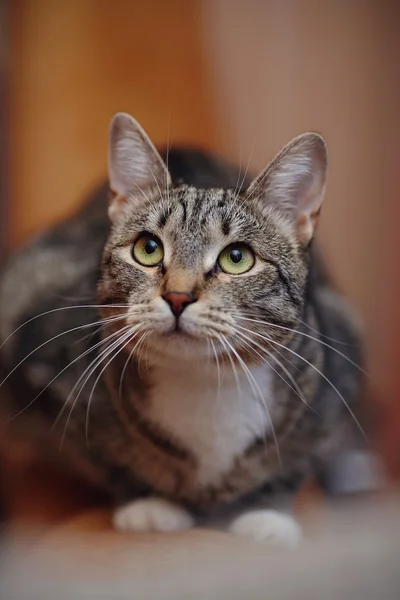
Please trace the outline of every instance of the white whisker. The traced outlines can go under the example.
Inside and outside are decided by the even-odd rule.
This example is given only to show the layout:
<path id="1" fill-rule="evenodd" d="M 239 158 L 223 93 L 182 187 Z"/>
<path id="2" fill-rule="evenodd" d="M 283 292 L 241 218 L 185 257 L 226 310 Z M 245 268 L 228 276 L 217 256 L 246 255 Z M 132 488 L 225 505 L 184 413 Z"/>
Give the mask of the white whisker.
<path id="1" fill-rule="evenodd" d="M 62 448 L 66 434 L 68 425 L 74 409 L 83 390 L 90 378 L 105 359 L 116 349 L 133 333 L 129 331 L 123 334 L 115 341 L 110 344 L 91 364 L 87 370 L 86 368 L 85 373 L 91 368 L 91 369 L 84 382 L 81 386 L 72 404 L 66 420 L 60 444 L 60 453 Z M 52 428 L 53 430 L 60 418 L 60 417 L 72 394 L 70 393 Z M 77 380 L 81 380 L 82 376 Z M 74 388 L 76 388 L 76 383 Z"/>
<path id="2" fill-rule="evenodd" d="M 212 348 L 216 363 L 217 371 L 217 404 L 218 404 L 220 396 L 221 378 L 220 366 L 218 354 L 216 350 L 214 342 L 212 338 L 209 338 L 210 343 Z"/>
<path id="3" fill-rule="evenodd" d="M 255 142 L 255 138 L 253 138 L 252 146 L 247 164 L 245 172 L 239 186 L 235 188 L 234 196 L 237 198 L 240 193 L 247 175 L 252 157 L 254 152 Z"/>
<path id="4" fill-rule="evenodd" d="M 119 385 L 119 399 L 121 402 L 122 394 L 122 390 L 123 380 L 127 367 L 129 363 L 132 358 L 133 354 L 138 347 L 142 340 L 146 337 L 149 332 L 144 332 L 144 333 L 139 340 L 132 349 L 128 355 L 128 356 L 121 373 Z M 139 368 L 139 360 L 138 358 L 138 370 Z"/>
<path id="5" fill-rule="evenodd" d="M 48 344 L 64 335 L 66 335 L 75 331 L 88 328 L 97 326 L 97 322 L 83 325 L 72 328 L 60 333 L 39 345 L 22 359 L 18 363 L 8 374 L 3 380 L 0 384 L 0 388 L 9 378 L 18 368 L 20 366 L 31 356 L 36 352 Z"/>
<path id="6" fill-rule="evenodd" d="M 234 354 L 239 362 L 241 366 L 243 371 L 246 375 L 254 394 L 254 389 L 259 394 L 259 398 L 265 409 L 270 426 L 275 445 L 278 461 L 281 468 L 282 466 L 280 452 L 275 430 L 269 410 L 262 393 L 256 381 L 251 372 L 243 360 L 234 348 L 227 339 L 223 336 L 228 346 Z"/>
<path id="7" fill-rule="evenodd" d="M 110 364 L 114 360 L 134 338 L 136 336 L 137 330 L 134 330 L 127 333 L 120 345 L 117 346 L 116 352 L 112 355 L 111 359 L 107 361 L 100 371 L 92 387 L 88 400 L 86 413 L 85 428 L 85 432 L 86 444 L 88 448 L 88 441 L 89 417 L 91 404 L 95 389 L 101 377 L 106 369 Z"/>
<path id="8" fill-rule="evenodd" d="M 93 305 L 88 304 L 86 305 L 78 305 L 63 307 L 58 308 L 49 310 L 41 313 L 29 319 L 23 323 L 18 326 L 14 331 L 10 333 L 0 345 L 0 349 L 5 345 L 10 338 L 22 328 L 35 320 L 39 318 L 59 311 L 75 309 L 88 309 L 111 308 L 129 308 L 129 304 L 125 304 L 115 305 L 117 304 L 105 305 L 101 304 Z"/>
<path id="9" fill-rule="evenodd" d="M 252 318 L 237 316 L 237 318 L 242 320 L 265 325 L 266 326 L 283 330 L 305 337 L 314 341 L 330 349 L 346 360 L 356 368 L 363 374 L 370 379 L 370 376 L 365 370 L 352 360 L 343 353 L 327 343 L 309 334 L 287 327 Z"/>
<path id="10" fill-rule="evenodd" d="M 90 333 L 78 339 L 74 344 L 78 344 L 91 339 L 97 334 L 98 334 L 105 329 L 111 324 L 119 321 L 123 321 L 126 317 L 126 313 L 116 316 L 108 317 L 104 319 L 97 321 L 97 325 L 99 326 L 98 330 Z"/>
<path id="11" fill-rule="evenodd" d="M 80 359 L 89 354 L 94 350 L 102 345 L 106 344 L 108 341 L 119 334 L 119 331 L 113 333 L 106 338 L 100 341 L 82 353 L 72 361 L 65 366 L 56 376 L 52 378 L 50 382 L 22 409 L 10 418 L 8 422 L 12 421 L 25 412 L 48 388 L 59 376 Z"/>
<path id="12" fill-rule="evenodd" d="M 340 398 L 352 417 L 355 423 L 365 439 L 368 441 L 366 434 L 363 429 L 357 418 L 349 405 L 335 385 L 330 381 L 328 377 L 323 373 L 309 361 L 299 354 L 290 348 L 265 336 L 242 327 L 238 326 L 239 329 L 243 329 L 245 331 L 263 339 L 268 342 L 278 346 L 291 353 L 307 364 L 317 372 L 332 388 Z"/>
<path id="13" fill-rule="evenodd" d="M 360 344 L 356 344 L 348 342 L 345 342 L 336 338 L 331 337 L 326 335 L 322 333 L 316 328 L 315 328 L 310 325 L 305 321 L 301 319 L 300 318 L 300 323 L 315 333 L 316 333 L 321 337 L 325 339 L 336 343 L 344 346 L 356 348 L 360 346 Z"/>
<path id="14" fill-rule="evenodd" d="M 98 354 L 83 372 L 75 383 L 68 395 L 51 429 L 52 432 L 57 425 L 66 407 L 68 406 L 70 398 L 72 398 L 81 382 L 82 382 L 88 372 L 91 371 L 80 390 L 81 391 L 86 384 L 92 373 L 92 367 L 96 368 L 100 364 L 108 350 L 120 341 L 120 336 L 132 327 L 128 326 L 125 326 L 110 336 L 111 338 L 118 337 L 118 339 L 113 341 L 104 349 Z"/>
<path id="15" fill-rule="evenodd" d="M 163 200 L 164 198 L 164 197 L 161 191 L 160 186 L 155 176 L 153 171 L 150 166 L 150 165 L 146 160 L 145 163 L 151 174 L 157 187 L 160 196 L 160 200 Z"/>
<path id="16" fill-rule="evenodd" d="M 239 337 L 248 340 L 248 342 L 245 342 L 258 356 L 264 362 L 279 376 L 282 380 L 302 401 L 306 406 L 316 414 L 318 414 L 312 406 L 308 403 L 295 379 L 285 366 L 270 352 L 265 348 L 244 334 L 239 332 L 235 332 Z M 293 386 L 288 383 L 288 382 L 278 370 L 258 352 L 253 349 L 251 345 L 254 345 L 261 350 L 266 353 L 271 359 L 275 361 L 278 365 L 284 372 L 290 380 Z"/>
<path id="17" fill-rule="evenodd" d="M 224 348 L 228 350 L 227 353 L 228 358 L 230 362 L 231 366 L 234 376 L 238 393 L 239 397 L 242 398 L 242 392 L 237 372 L 236 367 L 232 358 L 231 353 L 229 349 L 229 347 L 226 342 L 226 337 L 222 334 L 218 334 L 219 333 L 216 334 L 221 344 Z"/>
<path id="18" fill-rule="evenodd" d="M 146 338 L 150 333 L 150 331 L 146 331 L 141 337 L 138 344 L 138 353 L 137 357 L 138 361 L 138 371 L 139 377 L 141 377 L 141 373 L 142 355 L 144 347 L 144 342 Z"/>

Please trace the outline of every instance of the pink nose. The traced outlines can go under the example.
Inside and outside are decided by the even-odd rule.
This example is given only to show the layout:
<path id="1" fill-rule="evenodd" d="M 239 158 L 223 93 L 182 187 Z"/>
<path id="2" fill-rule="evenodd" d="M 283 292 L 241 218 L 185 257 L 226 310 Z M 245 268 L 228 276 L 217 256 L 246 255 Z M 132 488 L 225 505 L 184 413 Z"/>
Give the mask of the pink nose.
<path id="1" fill-rule="evenodd" d="M 177 317 L 181 315 L 181 314 L 187 306 L 195 301 L 195 297 L 191 293 L 175 292 L 169 292 L 165 294 L 164 293 L 163 298 L 169 305 L 173 314 Z"/>

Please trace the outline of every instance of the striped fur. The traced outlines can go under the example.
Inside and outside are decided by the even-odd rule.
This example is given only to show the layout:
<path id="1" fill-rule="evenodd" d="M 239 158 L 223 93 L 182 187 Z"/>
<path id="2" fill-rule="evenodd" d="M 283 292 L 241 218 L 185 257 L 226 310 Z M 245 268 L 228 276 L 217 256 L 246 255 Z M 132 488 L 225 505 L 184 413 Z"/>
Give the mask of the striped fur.
<path id="1" fill-rule="evenodd" d="M 301 202 L 301 157 L 278 173 L 271 166 L 252 184 L 233 168 L 203 153 L 173 151 L 168 156 L 169 175 L 153 154 L 141 163 L 140 178 L 141 192 L 127 189 L 135 171 L 125 173 L 123 182 L 118 180 L 118 163 L 111 175 L 111 228 L 107 216 L 106 188 L 71 220 L 42 235 L 10 260 L 0 282 L 0 332 L 2 340 L 27 321 L 1 348 L 1 363 L 5 375 L 22 362 L 6 381 L 14 412 L 25 411 L 13 424 L 38 417 L 48 427 L 58 420 L 54 435 L 63 440 L 63 451 L 76 468 L 90 472 L 119 502 L 154 494 L 186 507 L 196 518 L 213 515 L 225 517 L 243 506 L 275 505 L 277 499 L 294 492 L 323 450 L 340 441 L 339 433 L 350 417 L 341 397 L 353 408 L 362 382 L 353 362 L 360 361 L 355 323 L 345 304 L 322 274 L 310 242 L 322 196 L 311 206 Z M 129 356 L 139 337 L 128 344 L 96 379 L 105 362 L 90 376 L 78 395 L 70 391 L 97 355 L 95 345 L 123 326 L 138 326 L 144 342 Z M 229 276 L 216 267 L 219 252 L 234 241 L 249 244 L 257 256 L 254 268 L 240 276 Z M 150 270 L 134 263 L 130 251 L 133 241 L 145 230 L 161 238 L 165 252 L 164 264 Z M 195 293 L 197 301 L 180 316 L 185 334 L 173 332 L 174 318 L 161 296 L 167 290 Z M 101 328 L 78 328 L 121 313 L 124 319 Z M 309 179 L 317 166 L 309 159 L 303 161 Z M 294 150 L 292 146 L 272 164 L 278 164 Z M 146 181 L 146 164 L 153 164 L 152 176 Z M 312 192 L 316 180 L 302 182 Z M 235 352 L 220 341 L 223 334 Z M 342 356 L 344 345 L 344 341 L 350 362 Z M 296 178 L 290 184 L 290 165 Z M 121 152 L 130 152 L 125 140 Z M 329 339 L 332 348 L 318 342 Z"/>

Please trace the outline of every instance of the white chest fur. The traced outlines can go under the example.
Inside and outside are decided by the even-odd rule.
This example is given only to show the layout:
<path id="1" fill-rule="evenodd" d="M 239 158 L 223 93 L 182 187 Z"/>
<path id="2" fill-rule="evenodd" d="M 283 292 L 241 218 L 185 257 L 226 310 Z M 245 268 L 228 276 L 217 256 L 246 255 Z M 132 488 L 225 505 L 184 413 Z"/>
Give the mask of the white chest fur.
<path id="1" fill-rule="evenodd" d="M 271 386 L 271 370 L 265 365 L 251 368 L 252 384 L 244 373 L 238 375 L 237 382 L 231 369 L 221 369 L 219 385 L 216 373 L 206 366 L 194 369 L 188 363 L 187 366 L 155 368 L 153 372 L 151 393 L 148 405 L 148 416 L 172 436 L 195 454 L 199 464 L 198 478 L 201 485 L 217 482 L 220 476 L 229 470 L 235 458 L 240 455 L 256 438 L 261 437 L 271 430 L 271 422 L 267 412 L 276 419 L 276 407 L 273 402 Z"/>

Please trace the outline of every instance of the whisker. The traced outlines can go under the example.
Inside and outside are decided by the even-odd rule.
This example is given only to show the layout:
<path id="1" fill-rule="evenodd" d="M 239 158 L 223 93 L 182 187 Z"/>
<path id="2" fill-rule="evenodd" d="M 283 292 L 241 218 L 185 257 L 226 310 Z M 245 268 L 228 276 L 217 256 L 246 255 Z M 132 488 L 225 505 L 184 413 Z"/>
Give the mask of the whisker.
<path id="1" fill-rule="evenodd" d="M 121 373 L 119 387 L 119 398 L 121 401 L 122 395 L 122 391 L 123 379 L 128 365 L 132 357 L 134 352 L 144 337 L 148 337 L 145 334 L 149 332 L 145 332 L 138 342 L 135 345 L 130 352 L 124 365 L 123 369 Z"/>
<path id="2" fill-rule="evenodd" d="M 255 138 L 253 138 L 252 146 L 247 164 L 243 177 L 240 183 L 240 186 L 236 188 L 234 194 L 236 198 L 240 193 L 247 175 L 251 161 L 253 156 L 255 144 Z"/>
<path id="3" fill-rule="evenodd" d="M 269 175 L 268 171 L 265 171 L 253 189 L 246 197 L 247 200 L 249 200 L 255 193 L 260 186 L 264 183 L 267 178 L 268 174 Z"/>
<path id="4" fill-rule="evenodd" d="M 79 309 L 88 309 L 111 308 L 129 308 L 129 304 L 124 304 L 116 305 L 118 304 L 102 305 L 104 304 L 93 305 L 87 304 L 89 305 L 78 305 L 63 307 L 58 308 L 49 310 L 41 313 L 29 319 L 23 323 L 18 326 L 14 331 L 10 333 L 0 345 L 0 349 L 6 344 L 8 340 L 22 328 L 37 319 L 44 316 L 60 311 L 64 310 Z"/>
<path id="5" fill-rule="evenodd" d="M 257 406 L 258 406 L 260 410 L 261 419 L 261 421 L 263 416 L 261 411 L 261 407 L 260 403 L 257 402 Z M 264 437 L 264 445 L 268 444 L 267 443 L 267 437 L 265 432 Z M 266 362 L 263 358 L 262 356 L 263 363 L 264 362 Z M 238 335 L 238 333 L 236 330 L 235 334 Z M 264 405 L 263 401 L 262 404 Z"/>
<path id="6" fill-rule="evenodd" d="M 82 353 L 71 362 L 66 365 L 36 396 L 24 407 L 12 417 L 8 421 L 9 423 L 25 412 L 48 388 L 57 378 L 71 366 L 79 360 L 90 353 L 97 348 L 106 343 L 109 339 L 114 337 L 118 335 L 119 331 L 113 333 L 105 339 L 100 341 Z"/>
<path id="7" fill-rule="evenodd" d="M 86 302 L 93 301 L 97 300 L 94 294 L 86 295 L 73 296 L 61 294 L 56 292 L 52 293 L 51 294 L 51 298 L 52 298 L 66 302 L 76 302 L 80 301 L 81 302 L 85 301 Z"/>
<path id="8" fill-rule="evenodd" d="M 291 353 L 307 364 L 317 372 L 332 388 L 336 393 L 343 403 L 349 412 L 358 428 L 367 442 L 368 440 L 366 434 L 354 413 L 349 405 L 335 385 L 330 381 L 328 377 L 323 373 L 309 361 L 299 354 L 290 348 L 285 346 L 274 340 L 258 333 L 252 331 L 246 328 L 238 327 L 245 331 L 263 339 L 273 344 L 278 346 Z"/>
<path id="9" fill-rule="evenodd" d="M 167 138 L 166 163 L 166 170 L 164 184 L 167 196 L 168 201 L 170 201 L 170 192 L 167 180 L 168 175 L 169 171 L 169 156 L 171 143 L 170 145 L 171 122 L 171 112 L 169 113 L 168 122 Z"/>
<path id="10" fill-rule="evenodd" d="M 105 318 L 98 321 L 96 323 L 99 327 L 97 331 L 88 334 L 78 339 L 74 344 L 82 343 L 88 339 L 92 339 L 94 335 L 98 334 L 105 329 L 111 324 L 116 322 L 125 320 L 126 316 L 126 313 L 115 316 Z"/>
<path id="11" fill-rule="evenodd" d="M 92 369 L 94 364 L 96 369 L 99 363 L 100 364 L 104 356 L 108 349 L 116 343 L 114 339 L 104 350 L 103 350 L 98 354 L 83 372 L 75 383 L 67 397 L 51 429 L 52 432 L 57 425 L 66 407 L 68 406 L 70 398 L 75 394 L 75 392 L 87 373 Z M 117 342 L 119 341 L 119 337 L 126 331 L 131 328 L 129 326 L 125 326 L 110 336 L 112 338 L 117 337 Z M 80 391 L 81 391 L 90 377 L 91 372 L 89 376 L 85 381 Z"/>
<path id="12" fill-rule="evenodd" d="M 240 179 L 242 170 L 242 153 L 240 148 L 239 165 L 239 167 L 237 179 L 233 192 L 235 198 L 236 197 L 239 189 L 240 189 L 239 184 Z"/>
<path id="13" fill-rule="evenodd" d="M 217 337 L 224 348 L 228 350 L 227 353 L 228 359 L 230 362 L 233 373 L 235 380 L 238 393 L 240 398 L 242 398 L 242 392 L 237 372 L 236 367 L 232 358 L 231 353 L 228 346 L 226 342 L 226 337 L 222 334 L 220 334 L 216 333 Z"/>
<path id="14" fill-rule="evenodd" d="M 215 346 L 213 339 L 210 336 L 209 340 L 212 348 L 216 363 L 217 371 L 217 403 L 218 403 L 220 396 L 221 376 L 219 358 Z"/>
<path id="15" fill-rule="evenodd" d="M 252 318 L 237 316 L 236 318 L 250 322 L 262 324 L 271 327 L 276 328 L 290 332 L 305 337 L 314 341 L 330 349 L 346 360 L 356 368 L 363 374 L 370 379 L 370 376 L 365 370 L 343 353 L 335 348 L 329 344 L 311 335 L 288 327 L 283 326 Z"/>
<path id="16" fill-rule="evenodd" d="M 105 359 L 127 339 L 131 334 L 131 330 L 121 335 L 117 340 L 113 342 L 103 351 L 99 355 L 84 372 L 85 374 L 90 368 L 90 371 L 80 388 L 76 396 L 71 405 L 66 421 L 61 439 L 59 451 L 61 452 L 68 426 L 70 420 L 75 407 L 83 390 L 90 378 Z M 53 426 L 52 430 L 55 428 L 59 420 L 64 409 L 68 404 L 73 391 L 72 391 L 71 391 Z M 73 390 L 78 386 L 75 384 Z M 78 380 L 82 380 L 82 375 Z"/>
<path id="17" fill-rule="evenodd" d="M 236 335 L 239 335 L 239 338 L 243 338 L 249 340 L 250 343 L 246 342 L 245 341 L 246 345 L 250 347 L 262 361 L 266 363 L 282 380 L 302 401 L 306 406 L 316 414 L 320 416 L 316 410 L 308 403 L 301 389 L 292 375 L 284 365 L 270 352 L 265 348 L 253 340 L 249 337 L 240 332 L 236 332 Z M 264 352 L 267 353 L 270 358 L 273 359 L 284 372 L 290 380 L 293 386 L 288 383 L 288 382 L 277 369 L 258 352 L 252 348 L 251 344 L 254 345 Z"/>
<path id="18" fill-rule="evenodd" d="M 155 176 L 153 171 L 150 166 L 150 164 L 146 161 L 145 160 L 146 165 L 150 172 L 158 189 L 159 194 L 161 199 L 165 198 L 164 197 L 161 191 L 160 186 Z"/>
<path id="19" fill-rule="evenodd" d="M 141 367 L 142 361 L 141 363 L 142 358 L 142 354 L 144 349 L 144 342 L 146 338 L 150 333 L 150 331 L 146 331 L 141 337 L 138 344 L 138 373 L 140 378 L 141 376 Z"/>
<path id="20" fill-rule="evenodd" d="M 322 333 L 317 329 L 308 324 L 307 322 L 301 319 L 300 318 L 300 323 L 315 333 L 318 333 L 319 336 L 325 339 L 336 343 L 344 346 L 356 348 L 360 346 L 360 344 L 356 344 L 348 342 L 345 342 L 336 338 L 331 337 L 326 335 Z"/>
<path id="21" fill-rule="evenodd" d="M 271 353 L 268 349 L 264 349 L 267 353 L 270 358 L 273 359 L 289 378 L 294 387 L 288 384 L 289 386 L 297 395 L 302 401 L 313 413 L 322 418 L 320 414 L 309 403 L 306 399 L 300 387 L 290 372 L 282 363 L 278 358 Z"/>
<path id="22" fill-rule="evenodd" d="M 78 330 L 84 329 L 97 326 L 97 322 L 83 325 L 75 327 L 60 333 L 46 341 L 41 344 L 29 353 L 22 359 L 18 363 L 8 374 L 3 380 L 0 384 L 0 388 L 18 368 L 20 366 L 31 356 L 36 352 L 48 344 L 63 336 Z"/>
<path id="23" fill-rule="evenodd" d="M 125 335 L 124 339 L 118 347 L 116 351 L 101 369 L 92 387 L 89 397 L 87 405 L 85 425 L 85 433 L 86 445 L 88 448 L 89 434 L 89 417 L 91 404 L 95 389 L 101 377 L 106 369 L 110 364 L 121 352 L 134 338 L 137 332 L 137 329 L 132 332 L 128 332 L 127 337 Z"/>
<path id="24" fill-rule="evenodd" d="M 258 385 L 251 372 L 243 360 L 234 348 L 227 339 L 223 336 L 228 346 L 234 354 L 242 367 L 243 372 L 247 375 L 248 380 L 254 392 L 254 388 L 258 393 L 259 397 L 265 409 L 271 429 L 271 431 L 274 441 L 277 454 L 278 463 L 282 469 L 282 466 L 280 452 L 275 430 L 269 410 L 261 391 Z"/>

